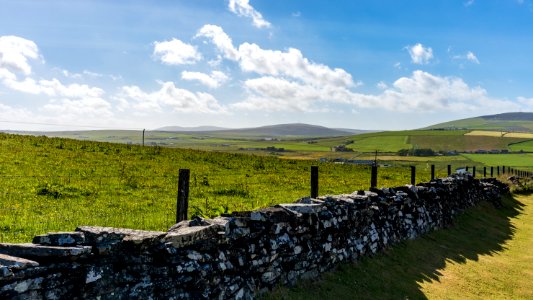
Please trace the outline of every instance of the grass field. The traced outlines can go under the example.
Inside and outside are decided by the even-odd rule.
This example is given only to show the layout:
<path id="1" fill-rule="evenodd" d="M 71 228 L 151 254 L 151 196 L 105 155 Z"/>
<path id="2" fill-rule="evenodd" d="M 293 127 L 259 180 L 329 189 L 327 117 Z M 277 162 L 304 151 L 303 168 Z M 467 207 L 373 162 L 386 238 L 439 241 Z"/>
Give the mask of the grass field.
<path id="1" fill-rule="evenodd" d="M 356 190 L 368 188 L 370 179 L 369 167 L 344 164 L 319 163 L 311 160 L 288 160 L 275 157 L 199 151 L 193 150 L 105 143 L 41 137 L 0 134 L 0 202 L 0 241 L 22 242 L 30 240 L 34 235 L 52 231 L 72 230 L 79 225 L 91 225 L 123 227 L 151 230 L 167 230 L 175 221 L 178 168 L 191 168 L 191 187 L 189 215 L 214 216 L 224 212 L 239 210 L 248 210 L 280 203 L 292 202 L 309 194 L 309 171 L 311 165 L 320 165 L 320 194 L 350 193 Z M 410 181 L 408 168 L 401 166 L 380 169 L 378 186 L 404 185 Z M 424 181 L 429 179 L 429 170 L 423 167 L 427 164 L 421 161 L 417 180 Z"/>
<path id="2" fill-rule="evenodd" d="M 503 166 L 501 165 L 509 166 L 523 170 L 529 170 L 533 169 L 533 154 L 529 153 L 525 154 L 463 154 L 463 156 L 474 162 L 477 162 L 485 165 L 492 166 Z"/>
<path id="3" fill-rule="evenodd" d="M 533 152 L 533 140 L 527 140 L 529 141 L 520 142 L 509 145 L 509 149 L 513 151 L 522 151 Z"/>
<path id="4" fill-rule="evenodd" d="M 533 291 L 530 286 L 533 281 L 533 258 L 530 247 L 533 242 L 533 196 L 522 196 L 515 198 L 505 198 L 504 209 L 497 209 L 488 203 L 483 203 L 458 217 L 451 228 L 433 232 L 418 239 L 401 243 L 374 257 L 366 257 L 354 264 L 346 264 L 339 267 L 337 271 L 325 274 L 317 281 L 303 281 L 293 288 L 279 288 L 263 298 L 268 299 L 421 299 L 533 299 Z"/>

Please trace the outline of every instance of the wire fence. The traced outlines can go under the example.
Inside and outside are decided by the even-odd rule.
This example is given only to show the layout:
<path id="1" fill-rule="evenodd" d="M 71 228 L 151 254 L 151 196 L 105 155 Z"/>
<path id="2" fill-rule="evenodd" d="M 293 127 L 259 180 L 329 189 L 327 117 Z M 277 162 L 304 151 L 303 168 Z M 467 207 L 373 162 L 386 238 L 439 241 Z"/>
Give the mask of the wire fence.
<path id="1" fill-rule="evenodd" d="M 43 175 L 0 174 L 0 242 L 28 242 L 33 236 L 52 231 L 68 231 L 82 225 L 122 227 L 150 230 L 166 230 L 176 222 L 178 183 L 178 171 L 176 174 L 156 175 L 133 175 L 129 174 L 96 176 L 87 174 Z M 188 217 L 196 216 L 211 217 L 234 211 L 246 211 L 281 203 L 291 202 L 311 194 L 309 168 L 288 172 L 252 172 L 235 174 L 222 170 L 218 172 L 206 172 L 191 170 L 189 206 Z M 340 172 L 336 169 L 320 168 L 318 186 L 319 195 L 350 193 L 368 188 L 371 184 L 371 166 L 358 166 L 350 172 Z M 386 165 L 379 168 L 376 187 L 405 185 L 411 183 L 412 177 L 409 167 Z M 448 171 L 457 171 L 446 165 L 428 166 L 421 165 L 416 169 L 416 182 L 427 182 L 433 177 L 443 177 L 448 175 Z M 510 168 L 492 167 L 492 174 L 530 176 L 530 171 L 522 171 Z M 479 177 L 490 176 L 490 167 L 478 166 L 474 174 Z M 468 171 L 466 167 L 458 168 L 472 173 L 474 165 Z"/>

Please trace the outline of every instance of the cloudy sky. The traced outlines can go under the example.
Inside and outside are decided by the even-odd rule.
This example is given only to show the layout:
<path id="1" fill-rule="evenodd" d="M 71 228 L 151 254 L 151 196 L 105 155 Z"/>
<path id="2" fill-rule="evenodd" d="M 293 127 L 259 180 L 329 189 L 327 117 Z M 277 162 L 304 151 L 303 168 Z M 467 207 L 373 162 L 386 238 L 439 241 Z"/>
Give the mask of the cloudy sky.
<path id="1" fill-rule="evenodd" d="M 209 125 L 228 127 L 248 127 L 284 123 L 306 123 L 335 127 L 366 129 L 411 129 L 460 118 L 512 111 L 533 111 L 533 0 L 412 0 L 406 1 L 388 0 L 184 0 L 166 1 L 50 0 L 46 1 L 2 0 L 0 12 L 0 129 L 46 130 L 115 128 L 128 129 Z"/>

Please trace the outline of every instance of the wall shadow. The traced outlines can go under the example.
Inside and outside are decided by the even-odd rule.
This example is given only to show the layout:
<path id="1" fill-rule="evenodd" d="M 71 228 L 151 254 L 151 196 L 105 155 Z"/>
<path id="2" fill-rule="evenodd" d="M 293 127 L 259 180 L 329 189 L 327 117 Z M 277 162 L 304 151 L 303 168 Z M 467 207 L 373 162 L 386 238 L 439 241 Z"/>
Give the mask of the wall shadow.
<path id="1" fill-rule="evenodd" d="M 434 231 L 415 240 L 402 242 L 372 257 L 365 257 L 353 264 L 344 264 L 339 266 L 336 271 L 324 274 L 318 281 L 302 281 L 292 288 L 278 288 L 263 298 L 270 299 L 427 299 L 420 289 L 419 282 L 439 280 L 440 272 L 446 265 L 446 261 L 450 260 L 456 263 L 463 264 L 468 260 L 478 261 L 480 255 L 493 255 L 504 250 L 504 243 L 513 238 L 515 227 L 511 224 L 511 220 L 523 211 L 524 204 L 512 196 L 506 196 L 503 200 L 503 207 L 497 208 L 487 202 L 480 203 L 477 207 L 469 209 L 456 219 L 450 228 Z"/>

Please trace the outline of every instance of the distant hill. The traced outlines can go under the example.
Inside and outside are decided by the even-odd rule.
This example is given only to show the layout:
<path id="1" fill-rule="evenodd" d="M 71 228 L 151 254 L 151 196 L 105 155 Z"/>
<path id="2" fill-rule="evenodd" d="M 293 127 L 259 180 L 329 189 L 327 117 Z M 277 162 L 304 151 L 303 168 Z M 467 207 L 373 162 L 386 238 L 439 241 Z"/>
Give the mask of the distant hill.
<path id="1" fill-rule="evenodd" d="M 197 132 L 216 131 L 225 130 L 229 130 L 231 129 L 227 128 L 212 126 L 205 126 L 191 127 L 171 126 L 165 126 L 167 127 L 162 127 L 154 130 L 156 131 L 160 131 L 179 132 Z"/>
<path id="2" fill-rule="evenodd" d="M 253 136 L 262 137 L 280 137 L 287 136 L 310 137 L 324 137 L 343 136 L 357 134 L 365 132 L 360 130 L 350 129 L 333 129 L 322 126 L 298 123 L 293 123 L 291 124 L 281 124 L 251 128 L 231 129 L 216 127 L 205 126 L 197 127 L 188 127 L 170 126 L 157 129 L 157 131 L 168 131 L 184 133 L 199 133 L 220 136 L 220 135 L 227 136 L 231 135 L 249 137 Z"/>
<path id="3" fill-rule="evenodd" d="M 505 113 L 493 115 L 489 115 L 472 118 L 458 120 L 437 124 L 423 129 L 467 129 L 494 130 L 503 131 L 526 132 L 533 132 L 533 112 L 511 112 L 509 113 Z"/>

